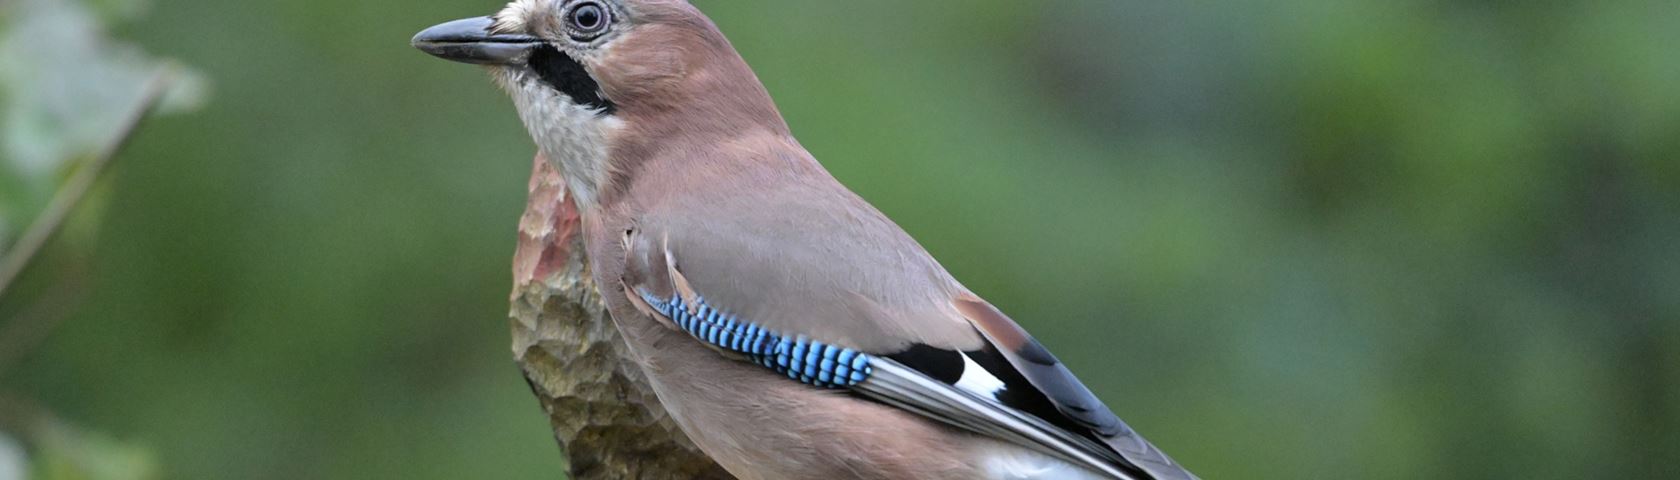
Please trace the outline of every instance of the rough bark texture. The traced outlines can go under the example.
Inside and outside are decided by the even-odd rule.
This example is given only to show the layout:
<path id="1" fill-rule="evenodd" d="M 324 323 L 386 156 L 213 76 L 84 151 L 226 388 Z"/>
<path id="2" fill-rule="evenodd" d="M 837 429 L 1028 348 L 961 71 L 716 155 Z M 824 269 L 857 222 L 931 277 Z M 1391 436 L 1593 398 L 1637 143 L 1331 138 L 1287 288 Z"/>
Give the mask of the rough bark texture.
<path id="1" fill-rule="evenodd" d="M 549 419 L 556 438 L 568 460 L 572 479 L 725 479 L 733 478 L 700 452 L 668 417 L 640 371 L 634 366 L 625 345 L 611 321 L 592 280 L 579 238 L 580 218 L 557 172 L 539 156 L 534 164 L 527 207 L 519 225 L 519 241 L 513 264 L 515 286 L 511 298 L 512 353 Z"/>

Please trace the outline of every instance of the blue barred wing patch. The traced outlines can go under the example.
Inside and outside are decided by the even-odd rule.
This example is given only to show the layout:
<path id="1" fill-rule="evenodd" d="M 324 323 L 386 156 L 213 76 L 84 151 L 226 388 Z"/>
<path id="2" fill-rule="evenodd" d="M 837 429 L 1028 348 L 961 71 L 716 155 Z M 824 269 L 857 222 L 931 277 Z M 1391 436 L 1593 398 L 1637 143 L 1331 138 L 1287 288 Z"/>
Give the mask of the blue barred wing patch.
<path id="1" fill-rule="evenodd" d="M 756 363 L 804 383 L 826 388 L 849 388 L 867 379 L 872 372 L 871 355 L 852 349 L 816 341 L 801 335 L 790 336 L 769 330 L 708 305 L 703 298 L 696 298 L 691 309 L 679 295 L 665 300 L 642 292 L 641 298 L 658 312 L 671 320 L 680 328 L 696 338 L 721 349 L 746 355 Z"/>

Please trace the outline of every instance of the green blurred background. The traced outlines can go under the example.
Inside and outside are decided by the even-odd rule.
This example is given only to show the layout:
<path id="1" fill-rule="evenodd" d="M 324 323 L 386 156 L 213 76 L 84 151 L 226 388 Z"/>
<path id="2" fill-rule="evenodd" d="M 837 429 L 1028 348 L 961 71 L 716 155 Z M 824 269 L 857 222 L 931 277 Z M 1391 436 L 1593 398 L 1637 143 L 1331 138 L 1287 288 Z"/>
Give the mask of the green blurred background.
<path id="1" fill-rule="evenodd" d="M 923 2 L 698 0 L 758 72 L 802 142 L 840 178 L 914 235 L 959 278 L 1033 330 L 1127 421 L 1204 478 L 1680 478 L 1680 62 L 1680 2 L 1665 0 L 1557 1 L 1429 0 L 1289 0 L 1215 3 L 1100 0 Z M 506 317 L 510 259 L 533 148 L 506 98 L 476 69 L 429 58 L 406 44 L 413 33 L 436 22 L 495 11 L 496 1 L 0 0 L 9 29 L 20 30 L 19 5 L 68 2 L 93 8 L 121 40 L 194 69 L 202 80 L 200 108 L 148 120 L 73 222 L 0 304 L 0 326 L 46 312 L 64 320 L 0 374 L 1 415 L 53 418 L 54 428 L 0 432 L 0 477 L 8 451 L 26 453 L 37 478 L 559 478 L 564 463 L 511 358 Z M 0 242 L 11 242 L 68 167 L 24 168 L 14 147 L 0 169 Z M 12 89 L 1 100 L 16 105 L 34 93 Z"/>

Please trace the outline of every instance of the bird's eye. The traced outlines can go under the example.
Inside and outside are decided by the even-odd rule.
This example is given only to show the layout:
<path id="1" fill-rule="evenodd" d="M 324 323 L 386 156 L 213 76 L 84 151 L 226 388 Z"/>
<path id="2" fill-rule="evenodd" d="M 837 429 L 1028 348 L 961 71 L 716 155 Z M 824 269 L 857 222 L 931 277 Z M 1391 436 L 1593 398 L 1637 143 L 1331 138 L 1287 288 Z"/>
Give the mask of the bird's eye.
<path id="1" fill-rule="evenodd" d="M 571 35 L 578 40 L 588 40 L 600 35 L 606 28 L 609 23 L 608 10 L 599 3 L 594 1 L 584 1 L 573 6 L 567 14 L 566 19 L 571 31 Z"/>

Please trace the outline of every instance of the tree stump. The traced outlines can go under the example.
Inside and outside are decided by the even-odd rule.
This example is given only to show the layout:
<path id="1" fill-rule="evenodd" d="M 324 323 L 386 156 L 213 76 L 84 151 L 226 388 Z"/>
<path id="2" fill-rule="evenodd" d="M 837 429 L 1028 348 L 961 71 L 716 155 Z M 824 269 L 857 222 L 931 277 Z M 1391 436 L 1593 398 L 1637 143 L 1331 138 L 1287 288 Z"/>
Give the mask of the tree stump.
<path id="1" fill-rule="evenodd" d="M 547 417 L 574 479 L 728 479 L 733 478 L 702 453 L 671 420 L 635 364 L 607 312 L 591 276 L 580 236 L 580 217 L 557 171 L 539 155 L 534 161 L 527 206 L 519 224 L 519 240 L 513 262 L 514 285 L 510 312 L 513 355 Z"/>

